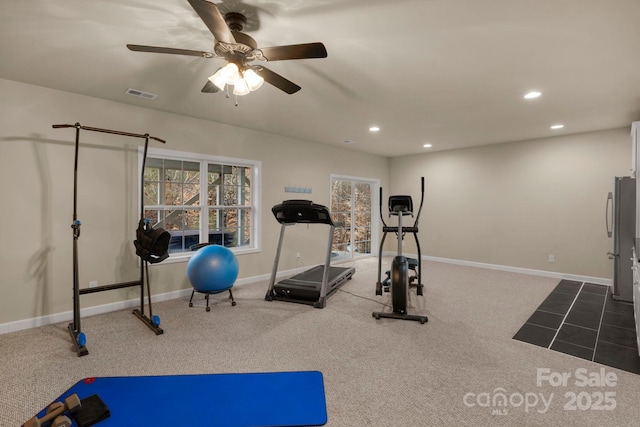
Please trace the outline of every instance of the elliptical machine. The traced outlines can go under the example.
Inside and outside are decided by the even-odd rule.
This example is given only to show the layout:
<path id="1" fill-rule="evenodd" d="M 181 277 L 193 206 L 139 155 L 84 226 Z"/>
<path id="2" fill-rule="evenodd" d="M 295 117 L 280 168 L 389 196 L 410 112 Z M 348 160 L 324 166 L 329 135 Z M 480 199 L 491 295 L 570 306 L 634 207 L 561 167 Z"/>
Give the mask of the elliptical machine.
<path id="1" fill-rule="evenodd" d="M 403 226 L 403 216 L 413 216 L 413 202 L 410 195 L 391 195 L 388 200 L 389 216 L 398 216 L 398 227 L 389 226 L 385 223 L 382 212 L 382 201 L 383 195 L 382 188 L 380 188 L 380 215 L 383 225 L 383 235 L 380 245 L 378 267 L 378 280 L 376 284 L 376 295 L 382 295 L 383 287 L 392 294 L 392 312 L 373 312 L 372 316 L 377 319 L 388 318 L 419 321 L 422 325 L 428 321 L 427 316 L 419 315 L 411 315 L 407 313 L 408 290 L 415 280 L 416 292 L 418 296 L 423 296 L 423 285 L 421 279 L 421 251 L 417 235 L 418 231 L 418 223 L 424 200 L 424 177 L 421 177 L 421 200 L 419 209 L 412 227 Z M 387 272 L 387 280 L 381 282 L 382 270 L 382 252 L 387 233 L 395 233 L 398 241 L 397 253 L 392 262 L 391 270 Z M 402 244 L 406 233 L 412 233 L 416 243 L 418 254 L 418 260 L 409 259 L 402 255 Z M 416 271 L 416 276 L 409 277 L 409 269 Z"/>

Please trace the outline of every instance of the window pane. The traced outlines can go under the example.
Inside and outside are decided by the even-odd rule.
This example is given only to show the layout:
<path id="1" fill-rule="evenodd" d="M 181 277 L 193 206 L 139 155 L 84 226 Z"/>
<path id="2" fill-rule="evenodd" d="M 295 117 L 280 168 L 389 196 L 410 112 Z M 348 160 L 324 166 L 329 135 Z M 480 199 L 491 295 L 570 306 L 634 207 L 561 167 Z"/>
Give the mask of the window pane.
<path id="1" fill-rule="evenodd" d="M 183 214 L 184 224 L 184 230 L 200 230 L 200 210 L 185 210 Z"/>
<path id="2" fill-rule="evenodd" d="M 332 199 L 331 206 L 333 212 L 351 212 L 351 183 L 347 181 L 333 181 Z"/>
<path id="3" fill-rule="evenodd" d="M 228 228 L 233 227 L 237 227 L 238 223 L 238 210 L 236 209 L 225 209 L 224 214 L 224 227 L 228 229 Z"/>
<path id="4" fill-rule="evenodd" d="M 220 210 L 216 209 L 210 209 L 209 212 L 208 228 L 211 230 L 219 230 L 220 225 L 221 223 L 220 218 L 222 213 Z"/>
<path id="5" fill-rule="evenodd" d="M 370 211 L 369 207 L 371 206 L 371 187 L 369 183 L 355 183 L 355 204 L 354 209 L 358 211 Z"/>
<path id="6" fill-rule="evenodd" d="M 174 182 L 179 183 L 183 182 L 182 162 L 170 161 L 166 161 L 164 170 L 163 179 L 166 182 Z"/>
<path id="7" fill-rule="evenodd" d="M 208 205 L 211 206 L 216 206 L 220 205 L 220 189 L 219 185 L 209 184 L 208 189 Z"/>
<path id="8" fill-rule="evenodd" d="M 220 184 L 220 178 L 222 174 L 222 166 L 217 164 L 209 164 L 208 167 L 208 183 L 211 184 Z"/>
<path id="9" fill-rule="evenodd" d="M 144 187 L 144 205 L 156 205 L 160 204 L 159 193 L 160 187 L 158 182 L 145 182 Z"/>
<path id="10" fill-rule="evenodd" d="M 236 246 L 237 240 L 236 236 L 237 232 L 236 222 L 237 220 L 237 210 L 209 209 L 209 243 L 223 244 L 228 247 Z"/>
<path id="11" fill-rule="evenodd" d="M 200 203 L 200 188 L 199 184 L 183 184 L 183 204 L 188 206 L 199 205 Z"/>
<path id="12" fill-rule="evenodd" d="M 248 187 L 245 187 L 243 192 L 239 193 L 241 194 L 241 199 L 238 205 L 245 206 L 251 206 L 251 188 L 247 186 Z"/>
<path id="13" fill-rule="evenodd" d="M 237 168 L 234 166 L 225 166 L 224 169 L 224 180 L 223 184 L 228 185 L 232 185 L 236 183 L 237 181 Z"/>
<path id="14" fill-rule="evenodd" d="M 351 221 L 351 216 L 349 212 L 343 213 L 345 212 L 335 212 L 337 213 L 332 213 L 332 220 L 333 220 L 336 227 L 350 227 Z"/>
<path id="15" fill-rule="evenodd" d="M 228 186 L 228 185 L 223 187 L 224 195 L 224 205 L 229 206 L 234 206 L 238 204 L 238 191 L 237 187 L 233 186 Z"/>
<path id="16" fill-rule="evenodd" d="M 225 229 L 224 233 L 225 239 L 225 245 L 232 247 L 238 246 L 238 241 L 237 228 L 235 227 L 232 227 Z"/>
<path id="17" fill-rule="evenodd" d="M 148 164 L 145 168 L 145 172 L 144 177 L 145 181 L 159 181 L 160 173 L 160 168 L 154 167 L 149 167 Z"/>
<path id="18" fill-rule="evenodd" d="M 339 245 L 342 244 L 346 244 L 350 243 L 350 230 L 348 229 L 340 228 L 334 230 L 334 242 Z"/>
<path id="19" fill-rule="evenodd" d="M 183 226 L 182 210 L 175 210 L 171 211 L 167 210 L 165 211 L 161 211 L 161 216 L 164 215 L 164 218 L 161 218 L 161 222 L 159 224 L 168 231 L 183 231 Z"/>
<path id="20" fill-rule="evenodd" d="M 199 178 L 200 174 L 198 169 L 194 170 L 186 169 L 188 166 L 188 168 L 192 168 L 194 167 L 199 168 L 199 164 L 196 163 L 186 162 L 185 163 L 184 182 L 186 183 L 199 184 L 200 180 Z"/>
<path id="21" fill-rule="evenodd" d="M 356 252 L 360 253 L 361 254 L 370 254 L 371 252 L 371 242 L 369 241 L 365 241 L 361 242 L 356 243 Z"/>
<path id="22" fill-rule="evenodd" d="M 244 227 L 241 232 L 242 233 L 238 233 L 238 238 L 241 239 L 237 244 L 239 246 L 247 246 L 251 244 L 251 228 L 249 227 Z"/>
<path id="23" fill-rule="evenodd" d="M 182 183 L 175 183 L 164 181 L 164 203 L 162 204 L 169 205 L 182 205 Z"/>

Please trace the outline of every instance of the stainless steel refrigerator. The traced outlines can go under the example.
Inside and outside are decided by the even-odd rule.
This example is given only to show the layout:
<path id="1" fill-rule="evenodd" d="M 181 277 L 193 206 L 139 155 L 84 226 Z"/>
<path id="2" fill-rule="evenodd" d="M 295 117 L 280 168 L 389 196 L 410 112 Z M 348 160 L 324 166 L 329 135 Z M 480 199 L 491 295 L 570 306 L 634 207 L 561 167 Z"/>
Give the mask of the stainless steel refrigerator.
<path id="1" fill-rule="evenodd" d="M 633 249 L 635 241 L 636 209 L 636 179 L 629 177 L 615 177 L 614 184 L 614 191 L 608 194 L 606 210 L 606 222 L 608 237 L 613 239 L 612 251 L 607 254 L 613 261 L 613 298 L 622 301 L 633 302 L 633 278 L 632 265 Z"/>

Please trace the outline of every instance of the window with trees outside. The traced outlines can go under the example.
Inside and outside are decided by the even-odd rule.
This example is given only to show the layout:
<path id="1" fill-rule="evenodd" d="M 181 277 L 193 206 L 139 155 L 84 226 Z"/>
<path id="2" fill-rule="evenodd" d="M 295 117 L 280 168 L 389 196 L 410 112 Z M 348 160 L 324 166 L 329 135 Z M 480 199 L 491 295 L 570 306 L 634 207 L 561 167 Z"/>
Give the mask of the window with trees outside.
<path id="1" fill-rule="evenodd" d="M 166 229 L 171 235 L 169 253 L 171 257 L 190 255 L 197 245 L 205 243 L 224 245 L 235 252 L 259 250 L 258 233 L 257 196 L 256 189 L 260 188 L 259 177 L 260 162 L 256 161 L 209 156 L 150 148 L 146 160 L 144 175 L 144 217 L 150 219 L 153 227 Z"/>

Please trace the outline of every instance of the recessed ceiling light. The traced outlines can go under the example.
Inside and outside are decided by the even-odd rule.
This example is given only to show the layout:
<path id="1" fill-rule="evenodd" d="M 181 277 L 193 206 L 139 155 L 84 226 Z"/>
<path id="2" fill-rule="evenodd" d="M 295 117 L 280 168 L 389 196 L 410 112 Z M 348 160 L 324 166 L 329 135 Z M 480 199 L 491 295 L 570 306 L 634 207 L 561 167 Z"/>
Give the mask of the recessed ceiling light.
<path id="1" fill-rule="evenodd" d="M 432 144 L 427 143 L 422 145 L 424 146 L 422 147 L 427 148 L 431 148 L 432 146 Z"/>
<path id="2" fill-rule="evenodd" d="M 537 98 L 541 96 L 541 92 L 535 91 L 531 91 L 524 95 L 524 98 L 527 99 L 532 99 Z"/>
<path id="3" fill-rule="evenodd" d="M 371 126 L 369 129 L 369 131 L 374 132 L 378 132 L 380 129 L 380 127 L 376 126 Z"/>
<path id="4" fill-rule="evenodd" d="M 565 126 L 562 124 L 555 124 L 557 125 L 552 125 L 550 128 L 555 130 L 560 129 L 561 129 Z"/>

